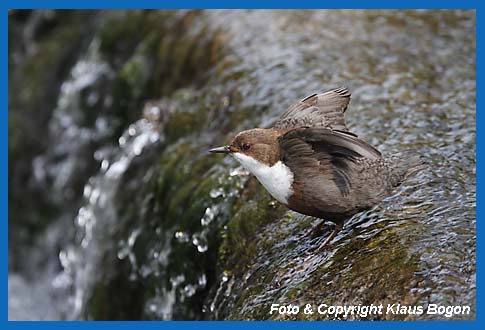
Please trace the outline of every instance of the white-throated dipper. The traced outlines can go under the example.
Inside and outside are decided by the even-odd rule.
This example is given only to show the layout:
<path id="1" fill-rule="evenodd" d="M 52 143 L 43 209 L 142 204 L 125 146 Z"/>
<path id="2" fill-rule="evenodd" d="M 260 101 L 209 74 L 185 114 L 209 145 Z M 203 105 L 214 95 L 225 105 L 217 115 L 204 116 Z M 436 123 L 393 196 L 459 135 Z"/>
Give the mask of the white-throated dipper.
<path id="1" fill-rule="evenodd" d="M 357 213 L 371 208 L 376 205 L 392 192 L 405 178 L 422 168 L 423 164 L 420 157 L 411 152 L 385 157 L 375 148 L 362 140 L 348 130 L 344 115 L 350 100 L 351 94 L 347 88 L 339 88 L 320 94 L 314 94 L 289 107 L 272 128 L 256 128 L 239 132 L 227 146 L 211 149 L 210 152 L 230 154 L 255 176 L 271 195 L 290 209 L 303 214 L 330 221 L 336 224 L 335 229 L 317 250 L 328 244 L 343 227 L 344 221 Z"/>

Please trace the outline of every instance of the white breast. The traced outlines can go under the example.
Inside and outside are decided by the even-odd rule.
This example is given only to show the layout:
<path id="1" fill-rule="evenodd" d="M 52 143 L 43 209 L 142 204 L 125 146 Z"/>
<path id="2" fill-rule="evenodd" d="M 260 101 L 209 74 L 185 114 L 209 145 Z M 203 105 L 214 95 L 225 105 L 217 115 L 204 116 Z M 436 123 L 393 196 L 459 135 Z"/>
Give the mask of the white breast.
<path id="1" fill-rule="evenodd" d="M 281 203 L 287 205 L 289 197 L 293 194 L 292 184 L 294 179 L 293 173 L 291 171 L 286 165 L 279 161 L 272 166 L 266 165 L 258 161 L 253 158 L 241 153 L 233 153 L 234 158 L 240 162 L 242 166 L 255 175 L 260 182 L 273 197 Z"/>

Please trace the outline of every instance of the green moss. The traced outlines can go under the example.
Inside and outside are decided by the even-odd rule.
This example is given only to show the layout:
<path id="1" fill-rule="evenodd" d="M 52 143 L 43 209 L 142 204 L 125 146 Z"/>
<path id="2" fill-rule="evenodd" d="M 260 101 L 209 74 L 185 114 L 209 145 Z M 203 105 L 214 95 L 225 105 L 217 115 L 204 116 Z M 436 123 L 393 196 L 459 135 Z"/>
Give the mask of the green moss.
<path id="1" fill-rule="evenodd" d="M 129 263 L 125 260 L 116 260 L 118 272 L 111 277 L 107 274 L 96 283 L 88 302 L 84 317 L 89 320 L 130 320 L 137 319 L 141 313 L 143 308 L 142 297 L 143 299 L 143 290 L 139 282 L 131 281 L 126 281 L 130 273 L 130 268 Z M 127 294 L 131 299 L 125 299 Z"/>
<path id="2" fill-rule="evenodd" d="M 176 112 L 171 115 L 168 123 L 165 127 L 166 134 L 170 141 L 173 141 L 196 132 L 201 128 L 200 125 L 202 119 L 203 121 L 203 113 L 199 112 L 194 113 L 192 112 Z"/>
<path id="3" fill-rule="evenodd" d="M 320 314 L 307 315 L 301 314 L 294 316 L 268 315 L 269 304 L 258 305 L 260 301 L 273 301 L 281 304 L 324 303 L 335 305 L 342 304 L 381 304 L 399 302 L 413 306 L 416 302 L 411 290 L 415 281 L 421 281 L 417 274 L 420 255 L 409 250 L 410 244 L 402 237 L 407 237 L 403 232 L 414 229 L 411 222 L 403 223 L 399 229 L 386 230 L 385 222 L 374 223 L 368 230 L 380 230 L 379 234 L 367 239 L 349 237 L 347 242 L 336 247 L 332 246 L 319 254 L 315 254 L 314 250 L 320 243 L 305 236 L 316 219 L 286 212 L 285 208 L 277 207 L 271 212 L 272 203 L 267 203 L 264 196 L 248 189 L 250 198 L 239 209 L 228 224 L 226 236 L 221 246 L 220 265 L 230 280 L 220 284 L 219 290 L 227 290 L 231 281 L 231 296 L 216 299 L 219 317 L 231 319 L 319 320 L 328 317 Z M 394 318 L 384 314 L 375 319 Z"/>
<path id="4" fill-rule="evenodd" d="M 100 42 L 101 40 L 100 50 L 103 54 L 109 57 L 119 56 L 132 50 L 129 49 L 138 41 L 143 39 L 143 33 L 144 21 L 147 16 L 146 12 L 139 10 L 135 11 L 114 12 L 107 18 L 102 29 L 99 34 Z"/>
<path id="5" fill-rule="evenodd" d="M 232 273 L 236 273 L 244 270 L 256 254 L 258 242 L 256 236 L 264 226 L 281 216 L 285 211 L 284 207 L 278 206 L 276 207 L 270 203 L 273 200 L 260 184 L 253 180 L 248 185 L 244 193 L 246 197 L 238 204 L 233 207 L 237 210 L 227 225 L 227 229 L 225 235 L 225 239 L 220 249 L 220 262 L 224 265 L 224 269 L 228 269 Z"/>
<path id="6" fill-rule="evenodd" d="M 133 89 L 139 87 L 140 83 L 142 86 L 145 75 L 146 70 L 142 58 L 138 57 L 134 57 L 124 64 L 124 65 L 120 71 L 119 75 L 120 79 L 125 80 L 128 85 Z"/>
<path id="7" fill-rule="evenodd" d="M 111 62 L 116 63 L 119 68 L 113 87 L 113 109 L 126 122 L 131 122 L 139 117 L 143 102 L 148 99 L 173 94 L 173 101 L 180 103 L 176 110 L 171 114 L 165 130 L 170 143 L 184 136 L 196 132 L 205 118 L 206 110 L 203 106 L 203 98 L 191 98 L 191 104 L 184 106 L 184 99 L 177 95 L 179 88 L 191 86 L 199 87 L 209 79 L 208 68 L 219 61 L 224 55 L 222 40 L 219 36 L 220 32 L 210 30 L 202 24 L 200 29 L 192 29 L 191 22 L 201 14 L 196 11 L 189 11 L 183 15 L 174 15 L 169 11 L 136 11 L 125 13 L 114 13 L 105 23 L 100 35 L 101 45 L 101 53 Z M 202 105 L 194 111 L 193 103 Z M 186 109 L 193 109 L 189 113 Z"/>
<path id="8" fill-rule="evenodd" d="M 46 89 L 53 88 L 50 84 L 54 84 L 66 76 L 68 72 L 69 63 L 73 62 L 76 58 L 73 53 L 75 48 L 77 52 L 79 45 L 73 44 L 72 40 L 82 40 L 83 33 L 86 33 L 81 24 L 74 24 L 70 25 L 64 25 L 52 31 L 42 42 L 38 44 L 38 48 L 34 56 L 30 57 L 22 69 L 22 77 L 30 77 L 22 80 L 22 93 L 16 95 L 29 107 L 38 106 L 39 100 L 45 100 L 47 94 Z M 75 21 L 83 20 L 82 15 L 71 15 L 70 18 Z"/>

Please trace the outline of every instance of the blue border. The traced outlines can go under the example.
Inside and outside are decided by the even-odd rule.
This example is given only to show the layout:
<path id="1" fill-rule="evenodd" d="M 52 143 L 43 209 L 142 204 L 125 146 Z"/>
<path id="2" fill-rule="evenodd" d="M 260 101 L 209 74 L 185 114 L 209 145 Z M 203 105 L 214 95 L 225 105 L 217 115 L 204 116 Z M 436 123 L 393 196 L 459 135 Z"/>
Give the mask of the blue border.
<path id="1" fill-rule="evenodd" d="M 479 164 L 482 164 L 483 152 L 479 150 L 483 143 L 479 128 L 481 124 L 485 123 L 485 118 L 478 109 L 483 102 L 483 97 L 480 96 L 480 82 L 483 80 L 479 77 L 483 77 L 483 66 L 479 65 L 479 54 L 483 54 L 483 40 L 484 42 L 483 26 L 485 19 L 484 10 L 480 8 L 476 12 L 476 94 L 476 130 L 477 134 L 476 139 L 476 182 L 477 188 L 476 197 L 477 201 L 476 208 L 476 215 L 477 219 L 476 224 L 476 231 L 477 235 L 476 248 L 477 253 L 476 260 L 477 288 L 476 295 L 477 323 L 484 324 L 483 316 L 480 316 L 478 312 L 478 307 L 483 300 L 482 297 L 482 291 L 479 286 L 480 278 L 478 275 L 481 274 L 482 267 L 481 267 L 479 255 L 483 255 L 483 247 L 480 243 L 478 234 L 485 225 L 478 221 L 478 215 L 483 213 L 483 205 L 480 203 L 482 194 L 480 190 L 483 174 L 483 170 L 480 169 Z M 479 23 L 481 19 L 482 23 Z"/>
<path id="2" fill-rule="evenodd" d="M 49 8 L 62 9 L 82 8 L 87 9 L 117 8 L 121 9 L 142 8 L 146 9 L 159 8 L 196 8 L 219 9 L 254 8 L 305 8 L 354 9 L 358 8 L 369 9 L 375 8 L 384 9 L 424 8 L 447 9 L 472 9 L 477 8 L 479 0 L 466 0 L 458 1 L 454 0 L 434 1 L 415 0 L 377 1 L 348 0 L 343 2 L 335 1 L 301 0 L 297 1 L 285 0 L 267 0 L 263 1 L 251 0 L 238 0 L 234 1 L 220 0 L 183 0 L 168 2 L 169 1 L 145 0 L 134 1 L 122 0 L 87 0 L 83 1 L 49 0 L 38 1 L 32 0 L 20 0 L 14 1 L 8 0 L 4 0 L 3 7 L 15 9 Z"/>
<path id="3" fill-rule="evenodd" d="M 0 53 L 0 62 L 2 66 L 0 97 L 5 103 L 5 107 L 0 109 L 0 130 L 1 134 L 0 141 L 1 154 L 0 171 L 2 177 L 5 178 L 0 185 L 0 210 L 3 220 L 1 224 L 4 234 L 4 244 L 2 244 L 1 263 L 5 281 L 2 287 L 2 294 L 3 298 L 1 305 L 3 309 L 4 320 L 8 320 L 8 41 L 8 12 L 2 8 L 1 13 L 1 28 L 2 50 Z"/>
<path id="4" fill-rule="evenodd" d="M 378 8 L 395 9 L 412 8 L 457 9 L 477 9 L 477 109 L 483 104 L 483 99 L 478 92 L 481 80 L 481 68 L 478 55 L 482 53 L 483 30 L 481 21 L 485 20 L 478 0 L 469 1 L 465 0 L 459 1 L 454 0 L 438 1 L 396 0 L 392 2 L 383 0 L 369 1 L 348 0 L 344 2 L 307 0 L 291 1 L 287 0 L 271 1 L 239 0 L 235 1 L 221 0 L 181 0 L 174 2 L 147 0 L 130 1 L 124 0 L 83 0 L 72 1 L 60 0 L 22 0 L 18 1 L 0 0 L 2 49 L 0 53 L 2 66 L 1 87 L 1 98 L 5 107 L 0 110 L 0 147 L 2 151 L 0 170 L 3 178 L 0 185 L 0 210 L 3 220 L 1 224 L 4 234 L 3 252 L 1 256 L 2 268 L 5 282 L 2 288 L 3 298 L 1 302 L 4 316 L 0 322 L 0 329 L 47 328 L 71 329 L 102 328 L 125 329 L 182 329 L 194 327 L 212 329 L 232 328 L 239 329 L 251 327 L 257 329 L 277 328 L 282 329 L 351 328 L 377 329 L 393 327 L 426 329 L 430 328 L 447 329 L 456 328 L 485 329 L 484 320 L 480 312 L 482 291 L 477 284 L 477 320 L 461 322 L 448 321 L 402 322 L 393 321 L 379 322 L 219 322 L 157 322 L 151 321 L 129 322 L 103 322 L 81 321 L 69 322 L 65 321 L 53 322 L 18 322 L 8 321 L 8 197 L 8 42 L 8 9 L 54 8 L 59 9 L 89 9 L 116 8 L 122 9 L 137 8 L 298 8 L 339 8 L 343 9 L 358 8 Z M 485 123 L 485 117 L 477 110 L 477 165 L 481 164 L 483 156 L 480 150 L 482 143 L 480 139 L 480 125 Z M 482 180 L 482 170 L 477 166 L 477 216 L 482 213 L 480 184 Z M 477 274 L 481 274 L 480 257 L 482 246 L 477 239 Z M 477 233 L 484 226 L 477 220 Z M 481 284 L 479 276 L 476 281 Z"/>

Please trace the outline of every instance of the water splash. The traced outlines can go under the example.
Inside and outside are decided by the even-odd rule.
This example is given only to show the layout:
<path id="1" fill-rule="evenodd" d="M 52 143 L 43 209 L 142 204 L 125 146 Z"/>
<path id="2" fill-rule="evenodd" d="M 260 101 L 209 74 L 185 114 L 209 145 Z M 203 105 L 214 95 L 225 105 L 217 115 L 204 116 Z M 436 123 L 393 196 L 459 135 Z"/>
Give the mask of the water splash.
<path id="1" fill-rule="evenodd" d="M 102 265 L 104 255 L 110 248 L 110 243 L 105 241 L 106 237 L 111 237 L 116 229 L 119 216 L 115 204 L 115 196 L 124 173 L 135 158 L 140 156 L 146 147 L 154 148 L 159 142 L 160 135 L 152 123 L 145 119 L 141 119 L 131 126 L 123 135 L 126 142 L 120 148 L 116 156 L 111 159 L 104 159 L 109 165 L 98 174 L 90 179 L 84 189 L 85 205 L 79 209 L 75 222 L 77 229 L 77 238 L 80 242 L 80 247 L 71 246 L 61 252 L 62 264 L 64 268 L 64 274 L 70 276 L 75 293 L 73 312 L 69 317 L 76 319 L 85 313 L 84 309 L 86 305 L 87 293 L 91 292 L 93 286 L 98 280 L 95 270 Z M 117 257 L 121 259 L 127 258 L 136 270 L 136 258 L 133 252 L 133 247 L 141 232 L 141 228 L 135 228 L 126 241 L 120 241 L 120 249 Z M 132 274 L 131 278 L 135 279 L 137 274 Z"/>

